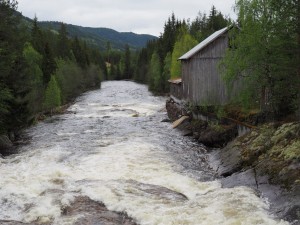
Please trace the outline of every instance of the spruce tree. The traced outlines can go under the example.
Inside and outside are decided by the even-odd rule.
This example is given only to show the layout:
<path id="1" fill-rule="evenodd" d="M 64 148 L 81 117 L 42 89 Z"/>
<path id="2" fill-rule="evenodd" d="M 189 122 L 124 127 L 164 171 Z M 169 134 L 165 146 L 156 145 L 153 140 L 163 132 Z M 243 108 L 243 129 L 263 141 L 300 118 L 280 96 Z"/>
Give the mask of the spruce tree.
<path id="1" fill-rule="evenodd" d="M 76 36 L 72 42 L 72 50 L 76 59 L 77 63 L 83 68 L 86 68 L 88 64 L 88 59 L 86 53 L 82 47 L 80 42 L 77 36 Z"/>
<path id="2" fill-rule="evenodd" d="M 1 17 L 0 24 L 0 31 L 1 35 L 0 40 L 0 133 L 4 133 L 6 126 L 6 117 L 10 111 L 10 106 L 9 102 L 14 98 L 9 87 L 6 81 L 6 79 L 9 75 L 11 71 L 12 64 L 11 62 L 15 60 L 15 55 L 16 51 L 11 40 L 14 41 L 15 37 L 17 33 L 17 26 L 18 22 L 13 16 L 13 10 L 15 10 L 18 4 L 14 1 L 10 2 L 2 0 L 0 0 L 0 13 Z"/>
<path id="3" fill-rule="evenodd" d="M 134 80 L 138 82 L 145 83 L 147 82 L 147 74 L 148 64 L 147 66 L 148 60 L 148 55 L 147 48 L 143 48 L 139 53 L 137 61 L 137 64 L 135 68 L 134 76 Z"/>
<path id="4" fill-rule="evenodd" d="M 131 62 L 131 56 L 129 46 L 127 43 L 125 47 L 124 64 L 124 69 L 123 78 L 126 79 L 130 79 L 132 77 Z"/>
<path id="5" fill-rule="evenodd" d="M 62 22 L 59 31 L 57 46 L 57 50 L 58 56 L 64 59 L 70 59 L 71 57 L 71 50 L 69 45 L 69 41 L 67 35 L 67 29 L 65 24 L 63 23 Z"/>
<path id="6" fill-rule="evenodd" d="M 36 16 L 34 18 L 32 27 L 31 32 L 31 43 L 35 50 L 37 50 L 40 54 L 44 54 L 44 39 L 43 34 L 41 30 L 38 25 L 38 20 Z"/>
<path id="7" fill-rule="evenodd" d="M 21 25 L 21 16 L 15 12 L 17 9 L 17 1 L 11 0 L 0 0 L 0 13 L 1 17 L 0 22 L 0 109 L 0 124 L 2 132 L 5 130 L 17 130 L 28 122 L 27 103 L 25 97 L 29 90 L 28 83 L 28 79 L 24 73 L 25 63 L 22 54 L 23 47 L 25 42 L 25 36 L 26 32 Z"/>
<path id="8" fill-rule="evenodd" d="M 42 65 L 43 77 L 44 84 L 47 85 L 51 78 L 51 75 L 54 74 L 55 71 L 57 66 L 56 65 L 52 51 L 48 43 L 46 43 L 44 48 L 44 52 Z"/>

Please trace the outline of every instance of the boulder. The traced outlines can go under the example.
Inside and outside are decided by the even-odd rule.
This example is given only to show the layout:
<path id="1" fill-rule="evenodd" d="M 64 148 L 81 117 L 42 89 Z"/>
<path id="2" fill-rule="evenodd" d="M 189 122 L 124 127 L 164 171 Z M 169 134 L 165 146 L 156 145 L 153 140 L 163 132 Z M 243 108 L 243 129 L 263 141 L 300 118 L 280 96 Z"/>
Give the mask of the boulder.
<path id="1" fill-rule="evenodd" d="M 183 106 L 171 98 L 166 102 L 166 108 L 168 116 L 171 121 L 175 121 L 181 117 L 187 115 L 187 113 Z"/>
<path id="2" fill-rule="evenodd" d="M 226 177 L 230 176 L 235 173 L 241 170 L 242 169 L 242 165 L 241 150 L 238 145 L 237 147 L 234 140 L 233 142 L 229 143 L 226 147 L 220 150 L 213 151 L 210 155 L 209 158 L 210 163 L 215 171 L 221 176 Z"/>
<path id="3" fill-rule="evenodd" d="M 205 129 L 203 130 L 199 130 L 199 136 L 198 141 L 208 147 L 218 148 L 226 146 L 226 144 L 233 140 L 237 135 L 238 132 L 236 126 L 228 126 L 218 125 L 217 127 L 215 126 L 209 126 Z"/>
<path id="4" fill-rule="evenodd" d="M 13 144 L 10 139 L 9 139 L 7 135 L 0 135 L 0 153 L 4 155 L 6 154 L 10 154 L 9 153 L 13 147 Z"/>

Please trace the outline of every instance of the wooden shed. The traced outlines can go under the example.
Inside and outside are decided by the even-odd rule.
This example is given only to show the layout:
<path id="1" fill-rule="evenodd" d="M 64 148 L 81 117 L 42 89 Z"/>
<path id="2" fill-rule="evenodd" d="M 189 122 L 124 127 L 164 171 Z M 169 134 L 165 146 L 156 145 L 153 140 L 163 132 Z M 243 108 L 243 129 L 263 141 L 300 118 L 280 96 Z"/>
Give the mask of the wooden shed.
<path id="1" fill-rule="evenodd" d="M 167 81 L 170 83 L 170 93 L 171 97 L 176 98 L 180 100 L 182 99 L 182 79 L 180 78 L 174 78 L 176 79 L 171 79 Z"/>
<path id="2" fill-rule="evenodd" d="M 182 64 L 182 91 L 183 99 L 197 105 L 224 105 L 230 100 L 227 92 L 225 83 L 222 79 L 218 68 L 220 61 L 224 56 L 229 44 L 229 36 L 228 32 L 230 28 L 226 27 L 214 33 L 192 49 L 179 58 Z"/>

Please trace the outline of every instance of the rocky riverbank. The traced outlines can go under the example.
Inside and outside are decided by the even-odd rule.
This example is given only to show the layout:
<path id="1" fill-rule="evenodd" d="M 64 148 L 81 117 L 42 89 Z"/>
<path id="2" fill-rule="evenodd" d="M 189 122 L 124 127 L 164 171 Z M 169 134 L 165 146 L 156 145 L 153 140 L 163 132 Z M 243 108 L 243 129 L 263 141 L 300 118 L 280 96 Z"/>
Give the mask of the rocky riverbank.
<path id="1" fill-rule="evenodd" d="M 235 124 L 217 123 L 206 121 L 191 119 L 180 126 L 180 128 L 200 142 L 210 148 L 209 159 L 210 165 L 218 174 L 224 187 L 247 186 L 256 189 L 259 195 L 267 198 L 270 203 L 272 212 L 279 217 L 289 221 L 292 224 L 300 224 L 300 122 L 288 123 L 268 123 L 260 126 L 241 136 L 237 137 L 237 130 Z M 174 121 L 183 115 L 192 115 L 183 105 L 170 99 L 166 105 L 169 118 Z"/>
<path id="2" fill-rule="evenodd" d="M 17 147 L 19 144 L 23 144 L 24 143 L 19 143 L 19 139 L 20 133 L 23 131 L 19 130 L 15 130 L 17 131 L 12 131 L 2 134 L 0 134 L 0 157 L 2 156 L 6 156 L 17 153 Z M 38 114 L 37 114 L 33 120 L 33 124 L 37 123 L 37 122 L 45 120 L 45 119 L 54 115 L 64 114 L 68 112 L 67 111 L 68 107 L 73 103 L 70 103 L 63 105 L 56 108 L 50 111 L 45 111 Z"/>
<path id="3" fill-rule="evenodd" d="M 193 112 L 189 111 L 185 106 L 177 102 L 171 98 L 167 101 L 166 105 L 168 116 L 172 122 L 178 119 L 183 116 L 189 116 L 191 120 L 187 120 L 182 124 L 180 125 L 180 129 L 185 130 L 185 135 L 191 135 L 201 143 L 211 148 L 220 148 L 226 146 L 226 144 L 235 138 L 238 134 L 238 130 L 236 125 L 232 123 L 228 123 L 228 121 L 206 120 L 199 120 L 193 119 Z"/>
<path id="4" fill-rule="evenodd" d="M 222 179 L 222 183 L 224 187 L 233 187 L 243 185 L 249 186 L 257 190 L 262 197 L 266 197 L 271 204 L 271 209 L 274 214 L 289 221 L 293 224 L 300 224 L 300 123 L 288 123 L 286 124 L 266 124 L 242 136 L 235 139 L 224 148 L 219 150 L 213 150 L 210 155 L 210 161 L 212 166 L 217 172 Z"/>
<path id="5" fill-rule="evenodd" d="M 14 147 L 13 140 L 10 139 L 9 135 L 3 134 L 1 135 L 0 136 L 0 158 L 2 154 L 3 155 L 9 155 L 15 153 L 15 149 Z"/>

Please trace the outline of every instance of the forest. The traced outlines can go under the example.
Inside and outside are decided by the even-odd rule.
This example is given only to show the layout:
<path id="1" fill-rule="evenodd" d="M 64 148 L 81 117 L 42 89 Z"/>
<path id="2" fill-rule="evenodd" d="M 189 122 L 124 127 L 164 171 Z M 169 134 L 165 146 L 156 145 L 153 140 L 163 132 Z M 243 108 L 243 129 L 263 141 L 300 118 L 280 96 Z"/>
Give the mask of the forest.
<path id="1" fill-rule="evenodd" d="M 243 108 L 250 109 L 256 108 L 264 112 L 269 112 L 273 120 L 281 120 L 297 114 L 300 104 L 300 18 L 300 0 L 239 0 L 235 6 L 238 13 L 236 28 L 231 30 L 230 37 L 230 46 L 222 63 L 223 78 L 227 83 L 229 90 L 237 80 L 243 80 L 243 87 L 239 95 L 233 103 L 240 104 Z"/>
<path id="2" fill-rule="evenodd" d="M 225 16 L 213 6 L 208 14 L 199 12 L 196 18 L 192 21 L 183 19 L 184 20 L 179 20 L 174 13 L 171 15 L 165 23 L 163 32 L 158 39 L 148 43 L 148 45 L 139 52 L 135 61 L 134 78 L 136 81 L 148 84 L 151 91 L 155 93 L 169 93 L 169 87 L 168 80 L 171 78 L 177 78 L 181 76 L 181 65 L 179 60 L 177 59 L 214 32 L 229 25 L 233 22 L 230 18 Z"/>
<path id="3" fill-rule="evenodd" d="M 227 85 L 228 93 L 232 91 L 235 82 L 242 80 L 243 84 L 238 93 L 228 105 L 233 108 L 238 107 L 240 111 L 253 111 L 266 113 L 271 120 L 282 120 L 290 116 L 294 118 L 299 114 L 300 98 L 300 66 L 300 0 L 237 0 L 235 7 L 237 18 L 236 22 L 226 17 L 213 6 L 208 14 L 200 13 L 194 21 L 187 20 L 177 20 L 174 14 L 165 22 L 164 30 L 159 39 L 148 43 L 147 47 L 140 51 L 136 61 L 134 75 L 134 80 L 149 84 L 149 89 L 156 93 L 165 93 L 169 92 L 168 79 L 180 77 L 181 71 L 181 66 L 178 58 L 204 39 L 216 31 L 227 26 L 232 28 L 229 33 L 229 45 L 225 56 L 218 68 L 223 79 Z"/>
<path id="4" fill-rule="evenodd" d="M 101 80 L 106 69 L 104 61 L 99 51 L 88 46 L 82 41 L 75 37 L 69 39 L 65 25 L 61 23 L 60 29 L 57 34 L 45 29 L 41 29 L 36 18 L 30 23 L 26 22 L 17 11 L 17 1 L 0 0 L 0 5 L 1 20 L 0 21 L 0 133 L 7 133 L 14 132 L 33 123 L 37 120 L 39 114 L 52 113 L 55 108 L 67 103 L 86 90 L 94 88 L 99 88 Z"/>
<path id="5" fill-rule="evenodd" d="M 299 50 L 300 36 L 299 1 L 269 0 L 265 1 L 255 0 L 238 0 L 235 7 L 239 18 L 235 21 L 224 15 L 213 6 L 208 14 L 201 11 L 194 20 L 176 18 L 174 13 L 165 21 L 163 33 L 157 38 L 149 41 L 144 48 L 137 50 L 126 44 L 123 51 L 113 48 L 111 43 L 107 41 L 105 49 L 96 48 L 76 36 L 69 35 L 66 25 L 62 22 L 57 32 L 45 27 L 40 27 L 37 17 L 29 22 L 24 20 L 21 14 L 17 12 L 17 2 L 13 0 L 0 0 L 1 19 L 0 26 L 0 133 L 14 132 L 35 122 L 39 114 L 52 113 L 55 108 L 71 101 L 78 95 L 87 90 L 100 87 L 101 80 L 116 80 L 129 79 L 148 85 L 150 91 L 156 94 L 165 94 L 169 92 L 168 80 L 180 77 L 181 73 L 181 65 L 177 59 L 182 55 L 214 32 L 227 26 L 233 26 L 237 29 L 231 29 L 230 47 L 220 67 L 223 78 L 230 88 L 234 82 L 242 77 L 245 82 L 241 93 L 234 103 L 245 108 L 259 108 L 275 112 L 278 115 L 286 115 L 297 111 L 299 105 L 299 96 L 300 78 L 299 73 L 300 57 Z M 261 100 L 263 96 L 268 96 L 268 103 L 262 107 Z"/>

